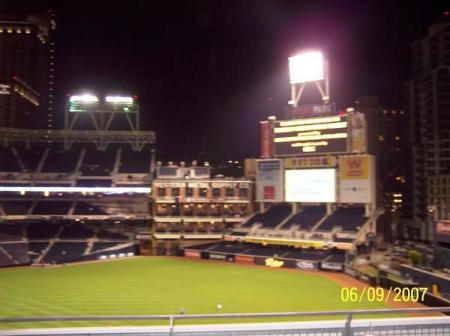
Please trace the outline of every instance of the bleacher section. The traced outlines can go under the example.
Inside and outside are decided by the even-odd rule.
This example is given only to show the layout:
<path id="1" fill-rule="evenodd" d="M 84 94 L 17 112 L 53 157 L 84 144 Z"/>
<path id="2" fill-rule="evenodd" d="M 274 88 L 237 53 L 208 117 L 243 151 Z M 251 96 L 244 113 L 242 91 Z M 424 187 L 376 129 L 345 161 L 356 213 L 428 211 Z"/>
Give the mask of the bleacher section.
<path id="1" fill-rule="evenodd" d="M 329 231 L 336 227 L 340 227 L 344 231 L 358 231 L 367 220 L 368 219 L 364 216 L 365 212 L 363 207 L 350 207 L 348 208 L 339 208 L 334 211 L 317 229 L 317 231 Z"/>
<path id="2" fill-rule="evenodd" d="M 80 201 L 78 201 L 75 206 L 74 213 L 74 215 L 105 215 L 108 214 L 97 207 L 90 204 L 86 202 Z"/>
<path id="3" fill-rule="evenodd" d="M 291 205 L 287 203 L 282 203 L 284 204 L 279 204 L 273 205 L 269 208 L 262 214 L 256 214 L 250 218 L 247 222 L 241 226 L 245 228 L 249 228 L 256 224 L 260 224 L 262 228 L 274 228 L 289 216 L 291 212 Z"/>
<path id="4" fill-rule="evenodd" d="M 122 154 L 121 164 L 119 168 L 119 173 L 135 173 L 150 172 L 150 163 L 151 153 L 148 151 L 137 152 L 133 151 L 128 151 L 122 150 L 121 156 Z"/>
<path id="5" fill-rule="evenodd" d="M 5 147 L 4 147 L 0 145 L 0 171 L 7 172 L 16 172 L 21 171 L 21 170 L 13 153 L 11 148 Z"/>
<path id="6" fill-rule="evenodd" d="M 83 254 L 87 246 L 87 242 L 70 242 L 72 243 L 64 242 L 55 242 L 53 245 L 43 258 L 42 262 L 49 263 L 63 263 L 72 261 L 77 260 L 77 258 Z"/>
<path id="7" fill-rule="evenodd" d="M 83 224 L 79 221 L 60 220 L 55 223 L 43 220 L 31 222 L 23 221 L 5 224 L 0 224 L 0 267 L 28 264 L 37 262 L 42 263 L 61 263 L 85 260 L 93 260 L 102 257 L 102 253 L 107 255 L 124 254 L 135 253 L 134 233 L 128 222 L 117 225 L 113 222 L 107 223 L 100 221 Z M 119 227 L 122 232 L 116 232 Z"/>
<path id="8" fill-rule="evenodd" d="M 289 229 L 296 224 L 300 229 L 309 230 L 321 219 L 325 216 L 326 212 L 325 206 L 309 206 L 311 207 L 306 207 L 296 214 L 291 217 L 280 229 Z"/>
<path id="9" fill-rule="evenodd" d="M 56 172 L 69 173 L 74 171 L 77 163 L 80 157 L 80 151 L 72 149 L 70 150 L 64 150 L 61 148 L 51 148 L 49 151 L 42 168 L 42 172 Z"/>
<path id="10" fill-rule="evenodd" d="M 0 205 L 5 213 L 7 214 L 5 215 L 26 215 L 32 204 L 32 202 L 30 201 L 0 201 Z"/>
<path id="11" fill-rule="evenodd" d="M 32 214 L 41 215 L 67 215 L 72 203 L 71 201 L 41 201 L 37 202 L 33 209 Z"/>
<path id="12" fill-rule="evenodd" d="M 86 151 L 82 165 L 81 170 L 83 175 L 92 176 L 106 176 L 110 175 L 114 168 L 114 164 L 116 160 L 117 152 L 117 148 L 110 146 L 107 150 L 103 151 L 99 151 L 93 146 L 87 146 Z"/>

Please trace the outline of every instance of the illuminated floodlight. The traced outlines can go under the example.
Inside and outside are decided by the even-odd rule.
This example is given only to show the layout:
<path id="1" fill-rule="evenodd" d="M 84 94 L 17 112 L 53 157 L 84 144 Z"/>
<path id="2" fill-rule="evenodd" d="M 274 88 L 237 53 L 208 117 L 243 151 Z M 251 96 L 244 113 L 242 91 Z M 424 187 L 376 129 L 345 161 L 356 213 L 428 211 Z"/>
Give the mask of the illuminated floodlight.
<path id="1" fill-rule="evenodd" d="M 106 102 L 116 104 L 131 104 L 133 103 L 133 99 L 132 97 L 124 96 L 107 96 L 105 99 Z"/>
<path id="2" fill-rule="evenodd" d="M 323 54 L 319 51 L 308 51 L 289 58 L 289 65 L 290 83 L 295 84 L 308 82 L 321 80 L 325 79 L 324 61 Z"/>
<path id="3" fill-rule="evenodd" d="M 99 101 L 98 97 L 92 94 L 84 94 L 80 95 L 77 95 L 71 96 L 69 100 L 70 102 L 83 103 L 94 103 Z"/>

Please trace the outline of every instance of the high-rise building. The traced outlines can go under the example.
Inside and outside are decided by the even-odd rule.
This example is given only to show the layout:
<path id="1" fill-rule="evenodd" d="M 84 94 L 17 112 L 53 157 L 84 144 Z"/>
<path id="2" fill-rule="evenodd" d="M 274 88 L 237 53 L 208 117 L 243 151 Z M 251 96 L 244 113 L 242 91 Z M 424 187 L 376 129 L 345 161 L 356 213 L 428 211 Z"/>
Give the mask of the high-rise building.
<path id="1" fill-rule="evenodd" d="M 55 76 L 54 72 L 55 60 L 55 43 L 53 39 L 53 32 L 56 28 L 55 15 L 50 11 L 43 15 L 15 16 L 0 16 L 0 126 L 5 127 L 28 128 L 53 128 L 53 109 Z"/>
<path id="2" fill-rule="evenodd" d="M 406 85 L 406 92 L 407 110 L 411 123 L 412 163 L 413 170 L 412 177 L 412 212 L 414 220 L 408 230 L 411 238 L 431 239 L 432 233 L 432 222 L 430 218 L 430 206 L 427 202 L 428 185 L 429 177 L 450 173 L 450 15 L 447 11 L 437 22 L 430 27 L 427 36 L 411 44 L 413 73 L 413 77 Z"/>

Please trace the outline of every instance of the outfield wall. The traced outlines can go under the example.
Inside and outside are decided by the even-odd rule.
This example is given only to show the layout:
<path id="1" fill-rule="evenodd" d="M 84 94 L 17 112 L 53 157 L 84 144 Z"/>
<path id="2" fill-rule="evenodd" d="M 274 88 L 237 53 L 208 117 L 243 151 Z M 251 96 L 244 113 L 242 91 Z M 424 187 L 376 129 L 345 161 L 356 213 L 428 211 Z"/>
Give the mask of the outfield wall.
<path id="1" fill-rule="evenodd" d="M 272 268 L 284 268 L 304 270 L 314 271 L 315 270 L 338 271 L 343 271 L 344 267 L 343 263 L 335 263 L 307 260 L 284 258 L 275 258 L 267 256 L 259 256 L 243 254 L 236 254 L 204 251 L 200 251 L 186 248 L 184 251 L 184 256 L 188 258 L 199 259 L 220 260 L 218 261 L 233 262 L 243 264 L 248 264 L 271 267 Z"/>

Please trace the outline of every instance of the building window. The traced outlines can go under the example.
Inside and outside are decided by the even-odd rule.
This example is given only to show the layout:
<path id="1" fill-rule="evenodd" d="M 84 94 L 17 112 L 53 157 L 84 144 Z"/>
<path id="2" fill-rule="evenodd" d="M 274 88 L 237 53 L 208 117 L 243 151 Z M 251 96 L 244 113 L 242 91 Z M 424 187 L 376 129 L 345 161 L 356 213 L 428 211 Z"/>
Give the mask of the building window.
<path id="1" fill-rule="evenodd" d="M 239 197 L 244 198 L 248 197 L 248 189 L 246 188 L 240 188 L 239 191 Z"/>
<path id="2" fill-rule="evenodd" d="M 165 197 L 166 195 L 166 189 L 164 188 L 157 188 L 157 193 L 158 197 Z"/>
<path id="3" fill-rule="evenodd" d="M 199 191 L 199 197 L 207 197 L 207 188 L 200 188 Z"/>
<path id="4" fill-rule="evenodd" d="M 180 194 L 180 189 L 178 188 L 172 188 L 172 196 L 175 197 L 179 196 Z"/>
<path id="5" fill-rule="evenodd" d="M 218 188 L 213 188 L 212 191 L 212 196 L 215 197 L 220 197 L 220 189 Z"/>
<path id="6" fill-rule="evenodd" d="M 189 188 L 188 186 L 185 191 L 186 197 L 192 197 L 193 195 L 193 188 Z"/>
<path id="7" fill-rule="evenodd" d="M 226 197 L 233 197 L 234 195 L 234 189 L 232 188 L 227 188 L 225 189 L 226 193 Z"/>

